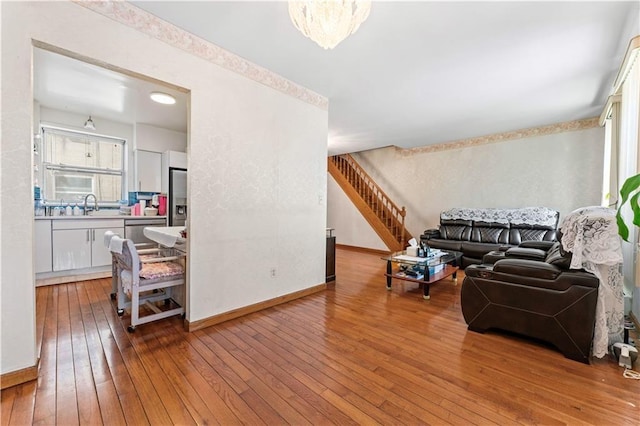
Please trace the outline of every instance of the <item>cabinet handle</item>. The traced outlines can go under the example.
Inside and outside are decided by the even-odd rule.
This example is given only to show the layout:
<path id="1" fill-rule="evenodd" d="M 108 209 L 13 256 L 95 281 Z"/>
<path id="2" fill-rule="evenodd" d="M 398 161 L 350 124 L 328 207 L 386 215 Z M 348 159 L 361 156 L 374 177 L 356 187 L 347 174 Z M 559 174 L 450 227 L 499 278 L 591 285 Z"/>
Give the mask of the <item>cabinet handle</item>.
<path id="1" fill-rule="evenodd" d="M 86 234 L 86 241 L 89 242 L 90 240 L 90 235 L 89 237 L 90 231 L 91 230 L 87 229 Z"/>
<path id="2" fill-rule="evenodd" d="M 95 241 L 95 229 L 93 229 L 92 232 L 92 241 Z"/>

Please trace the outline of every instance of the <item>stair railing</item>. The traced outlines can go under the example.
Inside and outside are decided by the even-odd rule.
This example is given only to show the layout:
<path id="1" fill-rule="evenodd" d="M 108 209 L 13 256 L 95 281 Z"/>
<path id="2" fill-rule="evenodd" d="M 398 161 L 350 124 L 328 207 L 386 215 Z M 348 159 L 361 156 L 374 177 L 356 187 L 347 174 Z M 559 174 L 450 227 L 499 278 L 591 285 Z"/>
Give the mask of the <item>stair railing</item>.
<path id="1" fill-rule="evenodd" d="M 330 160 L 347 180 L 360 196 L 369 206 L 375 214 L 385 225 L 398 241 L 400 248 L 404 248 L 406 240 L 405 220 L 406 212 L 405 207 L 398 207 L 364 170 L 359 165 L 349 154 L 330 157 Z"/>

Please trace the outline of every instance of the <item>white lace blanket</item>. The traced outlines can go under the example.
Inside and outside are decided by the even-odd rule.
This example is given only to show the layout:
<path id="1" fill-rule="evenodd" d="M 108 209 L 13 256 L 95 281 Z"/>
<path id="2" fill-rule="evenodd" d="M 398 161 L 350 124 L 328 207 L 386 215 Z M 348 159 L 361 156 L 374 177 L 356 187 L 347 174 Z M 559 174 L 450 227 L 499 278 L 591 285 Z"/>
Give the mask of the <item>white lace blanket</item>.
<path id="1" fill-rule="evenodd" d="M 544 207 L 524 207 L 526 208 L 510 209 L 478 208 L 455 208 L 441 212 L 440 219 L 463 220 L 471 220 L 506 224 L 510 223 L 515 224 L 519 224 L 538 225 L 555 227 L 557 225 L 559 213 L 557 211 Z"/>
<path id="2" fill-rule="evenodd" d="M 571 269 L 583 269 L 596 275 L 600 281 L 596 311 L 596 319 L 592 351 L 593 355 L 600 358 L 607 354 L 609 345 L 622 341 L 624 314 L 621 266 L 623 260 L 621 248 L 621 243 L 615 218 L 615 210 L 603 207 L 596 206 L 582 208 L 574 211 L 564 218 L 559 228 L 562 234 L 561 242 L 564 249 L 572 253 Z"/>

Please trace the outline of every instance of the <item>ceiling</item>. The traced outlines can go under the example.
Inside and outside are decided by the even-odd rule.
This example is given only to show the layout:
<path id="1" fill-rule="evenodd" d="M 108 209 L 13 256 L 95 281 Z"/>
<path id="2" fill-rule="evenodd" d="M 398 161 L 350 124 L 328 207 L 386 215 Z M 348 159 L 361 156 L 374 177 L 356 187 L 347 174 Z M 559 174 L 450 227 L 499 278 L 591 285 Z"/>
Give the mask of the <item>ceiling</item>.
<path id="1" fill-rule="evenodd" d="M 91 116 L 96 126 L 96 132 L 100 133 L 100 119 L 106 119 L 118 122 L 132 124 L 138 123 L 150 125 L 187 133 L 187 104 L 189 97 L 187 93 L 161 83 L 130 76 L 42 49 L 36 48 L 34 52 L 34 98 L 43 106 L 68 112 Z M 176 98 L 176 105 L 164 105 L 151 101 L 149 94 L 158 91 L 170 94 Z M 84 122 L 77 125 L 83 126 Z"/>
<path id="2" fill-rule="evenodd" d="M 232 2 L 210 1 L 135 1 L 135 5 L 167 21 L 329 98 L 329 154 L 360 151 L 385 146 L 414 147 L 598 116 L 601 112 L 630 39 L 640 32 L 640 1 L 609 2 L 479 2 L 374 2 L 368 19 L 357 32 L 332 50 L 324 50 L 298 32 L 291 23 L 285 1 Z M 144 89 L 137 89 L 135 115 L 152 125 L 156 113 L 148 115 L 142 106 Z M 83 96 L 77 96 L 67 104 L 81 103 Z"/>

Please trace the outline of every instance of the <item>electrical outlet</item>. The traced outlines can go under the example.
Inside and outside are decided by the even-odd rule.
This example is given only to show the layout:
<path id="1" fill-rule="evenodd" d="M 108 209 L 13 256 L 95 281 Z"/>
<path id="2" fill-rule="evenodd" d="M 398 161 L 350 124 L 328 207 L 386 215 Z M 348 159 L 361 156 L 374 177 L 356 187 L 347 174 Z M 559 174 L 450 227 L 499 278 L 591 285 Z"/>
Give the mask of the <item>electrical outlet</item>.
<path id="1" fill-rule="evenodd" d="M 318 198 L 318 203 L 319 205 L 323 205 L 324 201 L 324 199 L 323 195 L 319 195 Z"/>
<path id="2" fill-rule="evenodd" d="M 275 268 L 271 268 L 270 271 L 271 278 L 275 278 L 276 276 L 276 270 Z"/>

